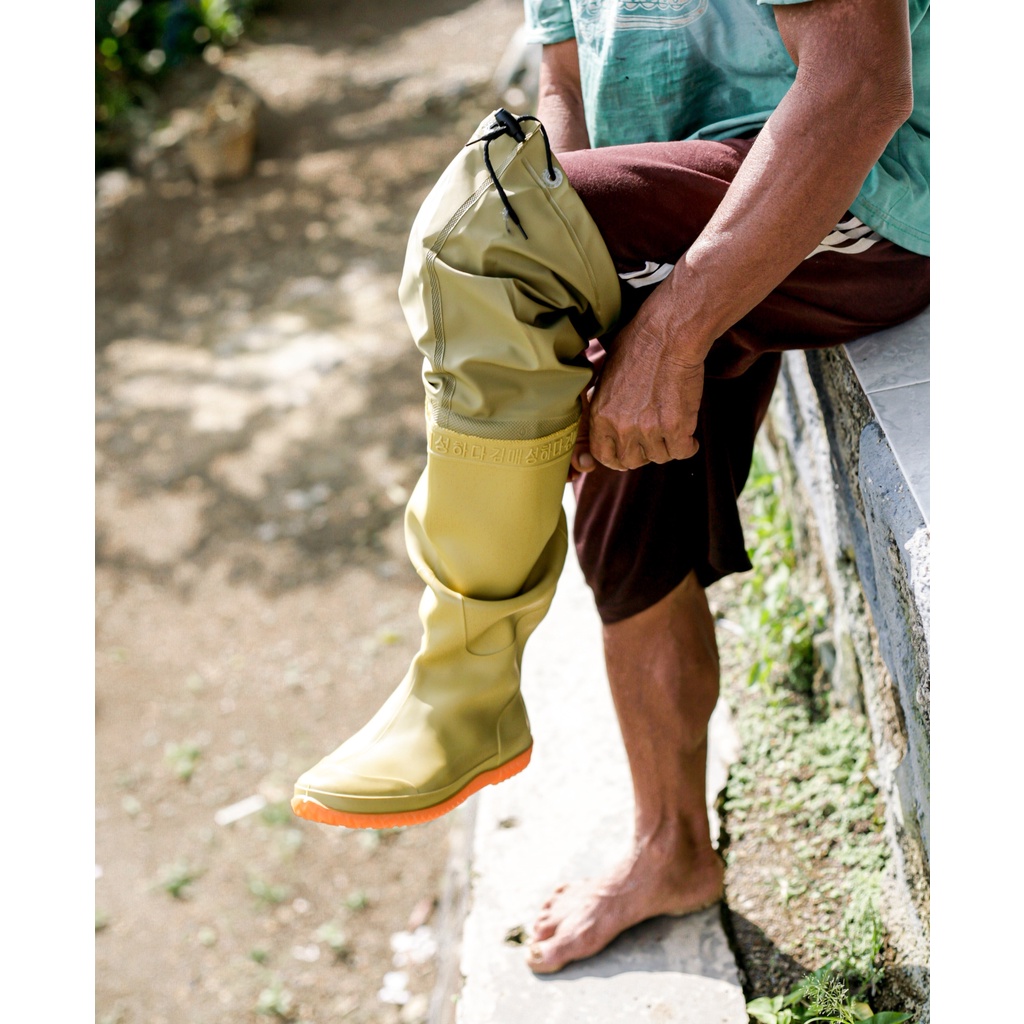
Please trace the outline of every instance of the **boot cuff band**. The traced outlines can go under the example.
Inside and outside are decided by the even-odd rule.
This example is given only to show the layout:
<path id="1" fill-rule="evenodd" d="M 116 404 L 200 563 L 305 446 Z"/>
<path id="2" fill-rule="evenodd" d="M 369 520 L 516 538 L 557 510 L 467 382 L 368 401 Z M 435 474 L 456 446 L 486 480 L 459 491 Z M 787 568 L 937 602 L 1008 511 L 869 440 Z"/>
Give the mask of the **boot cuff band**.
<path id="1" fill-rule="evenodd" d="M 538 438 L 523 440 L 511 440 L 491 439 L 460 433 L 441 427 L 428 420 L 427 430 L 428 448 L 431 455 L 482 463 L 509 466 L 529 467 L 546 465 L 561 459 L 568 459 L 576 440 L 578 421 L 559 431 Z"/>

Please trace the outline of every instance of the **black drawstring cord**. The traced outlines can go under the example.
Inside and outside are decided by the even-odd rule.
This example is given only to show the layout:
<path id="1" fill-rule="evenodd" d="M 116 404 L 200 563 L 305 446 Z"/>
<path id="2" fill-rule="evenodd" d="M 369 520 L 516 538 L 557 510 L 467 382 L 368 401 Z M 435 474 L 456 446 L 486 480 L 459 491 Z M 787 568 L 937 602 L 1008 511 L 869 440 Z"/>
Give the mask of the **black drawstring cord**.
<path id="1" fill-rule="evenodd" d="M 529 115 L 524 115 L 517 119 L 520 124 L 524 121 L 532 121 L 536 122 L 542 134 L 545 144 L 546 158 L 549 180 L 553 183 L 556 179 L 556 175 L 553 164 L 552 152 L 548 136 L 542 123 L 536 117 Z"/>
<path id="2" fill-rule="evenodd" d="M 499 181 L 489 158 L 489 146 L 493 138 L 487 138 L 484 143 L 483 158 L 493 183 L 503 204 L 507 230 L 507 220 L 510 218 L 520 230 L 524 238 L 528 241 L 528 236 Z"/>
<path id="3" fill-rule="evenodd" d="M 526 137 L 521 127 L 523 121 L 537 122 L 544 140 L 549 181 L 555 182 L 556 178 L 549 139 L 542 123 L 535 117 L 528 115 L 517 117 L 503 108 L 494 111 L 494 121 L 486 134 L 472 138 L 467 146 L 483 141 L 484 147 L 483 158 L 491 179 L 501 200 L 507 227 L 507 222 L 510 218 L 527 241 L 528 236 L 499 181 L 489 157 L 489 143 L 505 134 L 510 136 L 518 143 L 524 142 Z"/>

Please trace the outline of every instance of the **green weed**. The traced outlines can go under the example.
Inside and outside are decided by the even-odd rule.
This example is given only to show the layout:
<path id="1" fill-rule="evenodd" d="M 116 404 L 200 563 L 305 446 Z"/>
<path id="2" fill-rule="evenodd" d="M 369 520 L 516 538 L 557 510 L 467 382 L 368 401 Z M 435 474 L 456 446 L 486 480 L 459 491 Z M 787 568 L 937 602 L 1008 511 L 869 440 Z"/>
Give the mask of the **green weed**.
<path id="1" fill-rule="evenodd" d="M 745 575 L 742 591 L 742 626 L 747 639 L 745 644 L 751 664 L 748 684 L 759 686 L 771 695 L 779 683 L 798 693 L 811 693 L 815 672 L 813 638 L 824 626 L 826 603 L 822 593 L 805 596 L 798 591 L 792 524 L 776 490 L 775 475 L 768 469 L 762 456 L 756 451 L 744 494 L 749 499 L 748 554 L 754 569 Z"/>
<path id="2" fill-rule="evenodd" d="M 284 987 L 283 981 L 279 978 L 275 978 L 269 986 L 260 992 L 256 1006 L 256 1012 L 263 1015 L 274 1016 L 281 1020 L 288 1021 L 294 1019 L 294 1012 L 295 1000 L 293 994 Z"/>
<path id="3" fill-rule="evenodd" d="M 189 781 L 193 774 L 197 763 L 202 753 L 200 746 L 192 741 L 185 741 L 179 744 L 169 742 L 165 747 L 165 759 L 178 778 L 185 782 Z"/>
<path id="4" fill-rule="evenodd" d="M 357 889 L 349 893 L 345 898 L 345 903 L 348 908 L 353 911 L 358 911 L 366 909 L 369 905 L 369 897 L 365 890 L 361 889 Z"/>
<path id="5" fill-rule="evenodd" d="M 351 954 L 351 948 L 345 933 L 337 923 L 332 921 L 326 923 L 316 930 L 315 936 L 316 940 L 327 945 L 331 950 L 337 959 L 342 960 L 348 959 Z"/>
<path id="6" fill-rule="evenodd" d="M 173 863 L 164 865 L 160 871 L 159 886 L 176 899 L 186 899 L 188 887 L 201 876 L 202 870 L 190 865 L 188 861 L 182 859 Z"/>
<path id="7" fill-rule="evenodd" d="M 911 1014 L 888 1011 L 874 1013 L 869 1004 L 853 996 L 842 976 L 834 971 L 830 963 L 805 978 L 786 995 L 760 998 L 747 1003 L 747 1011 L 750 1017 L 759 1024 L 901 1024 L 911 1019 Z"/>
<path id="8" fill-rule="evenodd" d="M 288 898 L 289 891 L 286 886 L 272 884 L 257 876 L 251 876 L 248 882 L 249 890 L 260 902 L 270 905 L 278 905 Z"/>

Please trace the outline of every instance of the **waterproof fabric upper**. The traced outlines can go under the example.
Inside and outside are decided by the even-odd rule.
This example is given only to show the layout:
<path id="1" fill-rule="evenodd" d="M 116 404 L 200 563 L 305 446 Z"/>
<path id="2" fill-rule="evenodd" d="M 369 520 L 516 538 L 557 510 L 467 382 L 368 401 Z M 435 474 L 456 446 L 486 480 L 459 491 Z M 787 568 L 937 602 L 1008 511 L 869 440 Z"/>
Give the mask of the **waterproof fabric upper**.
<path id="1" fill-rule="evenodd" d="M 781 40 L 770 5 L 801 0 L 628 0 L 524 0 L 530 41 L 545 44 L 576 38 L 587 125 L 593 147 L 691 139 L 721 140 L 746 136 L 761 129 L 794 80 L 796 69 Z M 913 54 L 914 111 L 894 136 L 866 180 L 850 210 L 884 237 L 918 254 L 929 254 L 930 21 L 928 0 L 908 0 Z"/>
<path id="2" fill-rule="evenodd" d="M 477 438 L 520 440 L 541 438 L 575 424 L 580 416 L 580 395 L 591 377 L 583 340 L 604 333 L 616 319 L 620 306 L 620 286 L 614 265 L 596 225 L 552 157 L 555 179 L 548 179 L 548 152 L 540 129 L 524 121 L 525 141 L 517 144 L 509 135 L 493 139 L 489 151 L 495 178 L 484 163 L 484 142 L 473 142 L 450 164 L 422 206 L 412 228 L 399 295 L 413 338 L 425 357 L 423 374 L 431 423 Z M 515 228 L 493 179 L 498 180 L 523 229 Z M 489 116 L 473 138 L 490 124 Z"/>

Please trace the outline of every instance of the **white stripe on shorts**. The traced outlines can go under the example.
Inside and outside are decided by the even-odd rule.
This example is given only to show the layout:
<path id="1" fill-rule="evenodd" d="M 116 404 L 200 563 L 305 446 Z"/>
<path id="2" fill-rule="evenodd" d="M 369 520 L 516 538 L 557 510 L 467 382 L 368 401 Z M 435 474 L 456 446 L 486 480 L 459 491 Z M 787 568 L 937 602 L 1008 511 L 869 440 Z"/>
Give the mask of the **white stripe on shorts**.
<path id="1" fill-rule="evenodd" d="M 837 224 L 835 228 L 805 259 L 824 252 L 852 255 L 864 252 L 881 239 L 880 235 L 853 215 Z M 636 289 L 651 287 L 669 276 L 676 264 L 647 261 L 643 269 L 618 274 L 619 278 Z"/>
<path id="2" fill-rule="evenodd" d="M 653 286 L 668 277 L 674 268 L 675 264 L 669 263 L 658 264 L 647 260 L 644 269 L 619 274 L 618 276 L 634 288 L 643 288 Z"/>
<path id="3" fill-rule="evenodd" d="M 881 236 L 853 215 L 848 220 L 840 222 L 805 259 L 824 252 L 852 255 L 863 252 L 881 240 Z"/>

